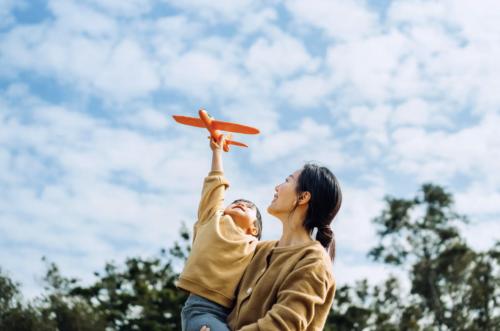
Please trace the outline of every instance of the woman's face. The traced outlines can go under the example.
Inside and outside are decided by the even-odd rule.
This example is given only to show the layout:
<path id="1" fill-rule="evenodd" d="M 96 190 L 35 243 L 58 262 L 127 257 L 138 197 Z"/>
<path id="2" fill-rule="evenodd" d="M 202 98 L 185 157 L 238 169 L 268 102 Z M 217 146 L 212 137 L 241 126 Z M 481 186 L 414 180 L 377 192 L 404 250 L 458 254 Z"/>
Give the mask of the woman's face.
<path id="1" fill-rule="evenodd" d="M 293 209 L 297 201 L 297 195 L 296 191 L 297 183 L 301 170 L 297 170 L 292 174 L 287 177 L 284 182 L 275 187 L 276 194 L 275 192 L 274 198 L 270 204 L 267 209 L 268 213 L 272 215 L 277 217 L 282 216 L 287 216 Z"/>

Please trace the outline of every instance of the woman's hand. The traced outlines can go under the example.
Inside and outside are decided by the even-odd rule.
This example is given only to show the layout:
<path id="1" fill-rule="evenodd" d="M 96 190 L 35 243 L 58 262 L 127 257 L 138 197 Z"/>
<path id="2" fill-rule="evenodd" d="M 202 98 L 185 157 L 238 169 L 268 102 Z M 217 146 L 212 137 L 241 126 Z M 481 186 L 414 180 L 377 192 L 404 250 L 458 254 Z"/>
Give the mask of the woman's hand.
<path id="1" fill-rule="evenodd" d="M 206 327 L 208 326 L 204 326 L 199 330 L 202 331 L 210 331 L 210 328 Z"/>

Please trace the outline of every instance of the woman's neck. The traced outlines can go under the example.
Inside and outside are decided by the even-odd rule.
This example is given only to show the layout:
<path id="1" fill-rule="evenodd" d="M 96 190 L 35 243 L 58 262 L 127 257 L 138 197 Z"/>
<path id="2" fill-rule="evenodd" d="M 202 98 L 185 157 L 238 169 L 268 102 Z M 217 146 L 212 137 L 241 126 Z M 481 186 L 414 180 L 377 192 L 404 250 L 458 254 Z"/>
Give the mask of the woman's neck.
<path id="1" fill-rule="evenodd" d="M 291 215 L 287 218 L 281 219 L 283 227 L 282 235 L 277 245 L 277 247 L 291 246 L 313 241 L 303 225 L 303 221 L 306 213 L 302 213 L 297 210 Z"/>

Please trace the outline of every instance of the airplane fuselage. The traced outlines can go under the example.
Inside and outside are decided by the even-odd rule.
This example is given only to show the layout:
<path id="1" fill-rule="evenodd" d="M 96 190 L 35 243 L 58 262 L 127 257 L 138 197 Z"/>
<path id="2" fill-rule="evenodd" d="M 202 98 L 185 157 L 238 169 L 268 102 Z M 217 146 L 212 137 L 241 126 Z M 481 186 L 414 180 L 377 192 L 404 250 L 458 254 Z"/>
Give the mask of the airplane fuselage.
<path id="1" fill-rule="evenodd" d="M 205 125 L 207 129 L 210 133 L 213 139 L 217 141 L 219 140 L 222 133 L 215 129 L 213 129 L 212 122 L 213 120 L 208 114 L 205 110 L 201 109 L 199 111 L 199 116 Z"/>

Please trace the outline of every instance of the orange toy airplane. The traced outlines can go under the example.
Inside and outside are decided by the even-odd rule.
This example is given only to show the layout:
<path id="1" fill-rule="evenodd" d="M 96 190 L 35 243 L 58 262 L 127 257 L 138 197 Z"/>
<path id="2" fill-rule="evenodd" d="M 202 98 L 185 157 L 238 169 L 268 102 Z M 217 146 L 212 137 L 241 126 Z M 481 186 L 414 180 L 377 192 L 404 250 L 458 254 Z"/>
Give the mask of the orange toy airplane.
<path id="1" fill-rule="evenodd" d="M 199 118 L 176 115 L 172 115 L 175 121 L 182 124 L 201 128 L 205 128 L 209 131 L 211 136 L 216 141 L 218 141 L 224 135 L 218 131 L 220 130 L 246 134 L 257 134 L 261 131 L 252 127 L 229 122 L 218 121 L 209 116 L 207 112 L 203 109 L 199 109 Z M 229 145 L 233 145 L 243 147 L 249 147 L 241 142 L 231 140 L 232 136 L 230 133 L 225 140 L 223 147 L 224 152 L 229 152 Z"/>

